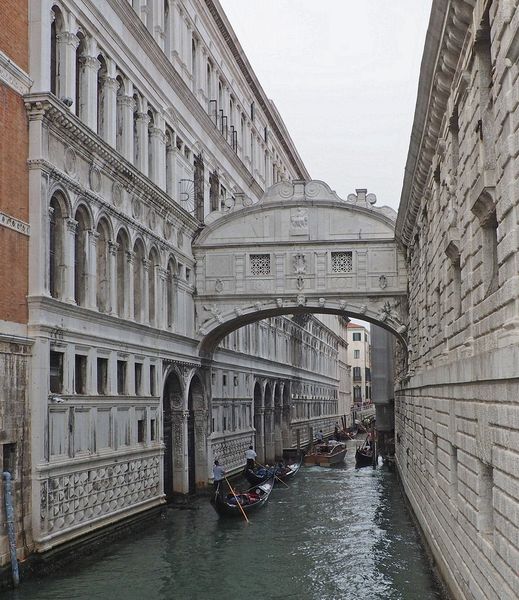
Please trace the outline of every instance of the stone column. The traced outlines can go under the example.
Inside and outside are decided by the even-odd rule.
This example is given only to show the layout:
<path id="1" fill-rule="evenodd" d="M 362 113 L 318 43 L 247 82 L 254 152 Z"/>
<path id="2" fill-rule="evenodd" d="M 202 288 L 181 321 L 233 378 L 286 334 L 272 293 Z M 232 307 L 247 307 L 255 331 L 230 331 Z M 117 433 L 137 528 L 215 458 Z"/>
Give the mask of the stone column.
<path id="1" fill-rule="evenodd" d="M 281 424 L 282 416 L 281 407 L 276 407 L 274 414 L 274 439 L 275 455 L 276 459 L 282 458 L 283 450 L 282 427 L 282 422 Z"/>
<path id="2" fill-rule="evenodd" d="M 104 99 L 102 108 L 104 125 L 103 130 L 103 139 L 114 148 L 116 148 L 117 106 L 117 91 L 119 87 L 119 84 L 116 78 L 108 75 L 104 76 L 102 81 L 103 89 L 103 95 Z"/>
<path id="3" fill-rule="evenodd" d="M 151 324 L 149 318 L 149 279 L 148 279 L 151 262 L 148 259 L 144 258 L 142 262 L 143 262 L 143 275 L 142 298 L 142 315 L 141 322 L 145 324 Z"/>
<path id="4" fill-rule="evenodd" d="M 74 276 L 75 254 L 75 236 L 78 223 L 73 219 L 66 219 L 65 222 L 66 225 L 63 238 L 63 256 L 62 254 L 63 265 L 61 271 L 63 275 L 63 281 L 62 296 L 66 303 L 76 304 L 74 296 Z"/>
<path id="5" fill-rule="evenodd" d="M 56 90 L 58 98 L 63 99 L 67 98 L 73 102 L 69 105 L 67 105 L 71 112 L 75 112 L 76 90 L 76 51 L 79 44 L 79 40 L 76 34 L 68 31 L 62 31 L 57 36 L 57 48 L 60 71 L 58 85 Z"/>
<path id="6" fill-rule="evenodd" d="M 208 411 L 204 409 L 194 411 L 195 448 L 195 485 L 197 489 L 204 488 L 207 486 L 208 480 L 207 474 L 208 464 L 207 441 L 208 431 L 207 423 Z"/>
<path id="7" fill-rule="evenodd" d="M 124 287 L 127 291 L 127 300 L 125 303 L 125 317 L 130 319 L 134 319 L 134 253 L 131 251 L 126 251 L 126 255 L 128 266 L 126 276 L 128 277 L 127 286 Z"/>
<path id="8" fill-rule="evenodd" d="M 171 144 L 166 150 L 166 163 L 165 174 L 167 174 L 165 185 L 165 191 L 171 198 L 175 198 L 177 194 L 175 171 L 175 154 L 174 138 Z"/>
<path id="9" fill-rule="evenodd" d="M 264 428 L 265 450 L 265 461 L 272 464 L 275 460 L 274 426 L 274 412 L 272 408 L 267 408 L 269 409 L 265 409 L 264 422 L 265 420 Z"/>
<path id="10" fill-rule="evenodd" d="M 109 249 L 109 291 L 110 315 L 117 315 L 117 269 L 116 267 L 117 253 L 119 245 L 111 239 L 108 243 Z"/>
<path id="11" fill-rule="evenodd" d="M 148 174 L 154 183 L 158 185 L 161 189 L 166 190 L 166 179 L 165 175 L 166 167 L 166 146 L 165 125 L 164 120 L 157 115 L 155 121 L 155 127 L 151 128 L 150 133 L 151 149 L 152 157 L 151 166 L 152 172 Z"/>
<path id="12" fill-rule="evenodd" d="M 141 112 L 137 114 L 137 140 L 136 140 L 138 151 L 137 156 L 137 160 L 135 161 L 135 165 L 144 175 L 148 175 L 148 131 L 149 117 L 147 113 Z"/>
<path id="13" fill-rule="evenodd" d="M 189 492 L 188 459 L 188 423 L 189 411 L 183 410 L 172 410 L 173 462 L 173 492 L 185 494 Z"/>
<path id="14" fill-rule="evenodd" d="M 254 424 L 256 432 L 255 437 L 255 448 L 257 455 L 257 459 L 260 464 L 265 464 L 265 413 L 264 409 L 260 409 L 254 411 Z"/>
<path id="15" fill-rule="evenodd" d="M 161 275 L 160 273 L 161 269 L 159 265 L 154 264 L 150 266 L 153 270 L 153 278 L 155 291 L 154 298 L 154 318 L 153 323 L 149 323 L 154 327 L 160 328 L 162 324 L 162 320 L 160 312 L 161 305 L 162 291 Z"/>
<path id="16" fill-rule="evenodd" d="M 79 118 L 93 131 L 97 132 L 97 85 L 98 71 L 100 67 L 100 63 L 95 55 L 84 55 L 81 57 L 80 92 Z"/>
<path id="17" fill-rule="evenodd" d="M 95 309 L 97 305 L 96 293 L 97 283 L 97 241 L 99 237 L 99 233 L 94 230 L 90 230 L 87 232 L 88 238 L 87 244 L 88 250 L 86 293 L 86 305 L 88 308 Z"/>
<path id="18" fill-rule="evenodd" d="M 133 116 L 135 108 L 135 102 L 132 96 L 126 95 L 118 95 L 117 100 L 118 122 L 117 126 L 120 131 L 118 142 L 117 149 L 127 160 L 133 163 L 134 157 L 134 145 Z"/>

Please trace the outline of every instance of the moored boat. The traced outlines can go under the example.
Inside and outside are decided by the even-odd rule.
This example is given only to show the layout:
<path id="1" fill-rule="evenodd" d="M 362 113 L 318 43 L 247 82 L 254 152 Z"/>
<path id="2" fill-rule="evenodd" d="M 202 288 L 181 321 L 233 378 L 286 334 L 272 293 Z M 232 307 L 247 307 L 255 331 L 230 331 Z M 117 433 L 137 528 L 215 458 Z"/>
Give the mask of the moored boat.
<path id="1" fill-rule="evenodd" d="M 347 451 L 345 444 L 337 442 L 333 443 L 327 442 L 329 443 L 319 444 L 315 445 L 313 451 L 305 455 L 304 462 L 310 465 L 314 464 L 321 466 L 331 466 L 339 464 L 343 462 Z"/>
<path id="2" fill-rule="evenodd" d="M 265 505 L 269 497 L 274 485 L 274 480 L 272 476 L 266 481 L 245 491 L 231 493 L 231 490 L 227 495 L 222 489 L 218 489 L 211 499 L 211 503 L 219 515 L 224 516 L 231 516 L 243 517 L 243 512 L 247 514 L 256 510 Z"/>

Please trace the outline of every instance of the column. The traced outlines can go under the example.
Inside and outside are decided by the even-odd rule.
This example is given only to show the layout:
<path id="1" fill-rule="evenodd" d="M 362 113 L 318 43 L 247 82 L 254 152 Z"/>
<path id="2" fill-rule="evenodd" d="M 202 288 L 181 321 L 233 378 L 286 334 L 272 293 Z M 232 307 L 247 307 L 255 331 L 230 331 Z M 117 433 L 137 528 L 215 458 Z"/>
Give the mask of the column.
<path id="1" fill-rule="evenodd" d="M 209 433 L 207 429 L 207 421 L 208 411 L 205 409 L 194 411 L 195 446 L 195 486 L 197 489 L 207 487 L 208 477 L 207 471 L 208 467 L 207 445 L 206 441 Z"/>
<path id="2" fill-rule="evenodd" d="M 128 267 L 126 272 L 126 276 L 128 279 L 125 288 L 127 291 L 127 298 L 125 304 L 125 317 L 131 319 L 135 318 L 134 317 L 134 254 L 132 251 L 126 251 L 126 256 Z"/>
<path id="3" fill-rule="evenodd" d="M 138 150 L 135 165 L 144 175 L 148 175 L 148 131 L 149 117 L 147 113 L 143 112 L 139 112 L 136 117 L 137 121 L 137 148 Z"/>
<path id="4" fill-rule="evenodd" d="M 80 97 L 79 116 L 82 121 L 95 132 L 97 132 L 97 85 L 98 71 L 100 67 L 100 63 L 97 57 L 97 48 L 95 42 L 90 42 L 80 61 L 81 65 L 80 82 Z"/>
<path id="5" fill-rule="evenodd" d="M 166 166 L 165 170 L 166 174 L 165 189 L 167 194 L 172 198 L 176 198 L 176 188 L 175 181 L 176 183 L 175 168 L 175 148 L 174 133 L 173 138 L 170 146 L 166 147 Z"/>
<path id="6" fill-rule="evenodd" d="M 152 172 L 148 174 L 152 181 L 158 185 L 161 189 L 166 190 L 166 179 L 165 175 L 166 169 L 166 147 L 165 124 L 164 120 L 160 115 L 156 115 L 155 120 L 155 126 L 150 130 L 151 150 L 153 159 L 151 162 Z"/>
<path id="7" fill-rule="evenodd" d="M 61 99 L 69 99 L 72 103 L 67 105 L 71 112 L 75 112 L 76 90 L 76 51 L 79 44 L 79 40 L 76 34 L 68 31 L 62 31 L 57 36 L 57 50 L 59 59 L 59 79 L 57 89 L 57 96 Z"/>
<path id="8" fill-rule="evenodd" d="M 157 270 L 158 280 L 157 278 L 158 285 L 156 293 L 156 298 L 158 303 L 157 307 L 156 318 L 157 321 L 156 326 L 160 329 L 167 329 L 167 296 L 166 292 L 167 278 L 167 270 L 157 265 Z"/>
<path id="9" fill-rule="evenodd" d="M 143 262 L 143 277 L 142 300 L 142 315 L 141 322 L 144 324 L 151 324 L 149 320 L 149 279 L 148 279 L 151 263 L 148 259 L 144 258 L 142 262 Z"/>
<path id="10" fill-rule="evenodd" d="M 97 288 L 97 241 L 99 237 L 99 233 L 94 230 L 89 230 L 87 233 L 88 236 L 87 241 L 88 252 L 86 280 L 86 305 L 88 308 L 95 309 L 97 302 L 96 296 Z"/>
<path id="11" fill-rule="evenodd" d="M 67 303 L 76 304 L 74 296 L 74 276 L 75 254 L 75 236 L 78 222 L 73 219 L 65 219 L 65 227 L 63 239 L 63 255 L 62 257 L 63 263 L 61 271 L 63 277 L 62 281 L 63 285 L 62 290 L 62 297 Z"/>
<path id="12" fill-rule="evenodd" d="M 155 264 L 150 266 L 153 270 L 153 277 L 155 290 L 154 301 L 154 322 L 149 324 L 155 327 L 160 328 L 162 325 L 162 316 L 160 313 L 162 293 L 162 288 L 161 277 L 160 273 L 161 269 L 160 266 Z"/>
<path id="13" fill-rule="evenodd" d="M 256 432 L 255 437 L 255 449 L 257 453 L 257 459 L 260 464 L 265 464 L 266 460 L 265 459 L 265 413 L 264 409 L 259 409 L 254 411 L 254 424 Z"/>
<path id="14" fill-rule="evenodd" d="M 103 113 L 103 139 L 114 148 L 116 148 L 117 114 L 117 91 L 119 87 L 119 83 L 115 77 L 107 75 L 105 75 L 102 82 L 103 88 L 103 96 L 104 100 L 102 109 Z M 108 62 L 113 64 L 113 60 Z"/>
<path id="15" fill-rule="evenodd" d="M 265 409 L 264 420 L 265 423 L 264 428 L 265 450 L 265 461 L 272 464 L 275 460 L 274 428 L 273 422 L 274 420 L 274 412 L 272 408 L 267 408 L 269 409 Z"/>
<path id="16" fill-rule="evenodd" d="M 135 102 L 132 95 L 118 95 L 116 100 L 119 119 L 118 127 L 119 127 L 121 131 L 117 146 L 117 150 L 129 161 L 133 163 L 134 157 L 134 139 L 133 122 L 135 106 Z"/>
<path id="17" fill-rule="evenodd" d="M 172 433 L 173 441 L 172 445 L 173 459 L 173 488 L 174 492 L 185 494 L 189 492 L 188 461 L 188 423 L 189 411 L 181 410 L 172 410 Z"/>
<path id="18" fill-rule="evenodd" d="M 109 290 L 110 315 L 117 315 L 117 268 L 116 269 L 117 252 L 120 245 L 111 240 L 108 242 L 109 250 Z"/>

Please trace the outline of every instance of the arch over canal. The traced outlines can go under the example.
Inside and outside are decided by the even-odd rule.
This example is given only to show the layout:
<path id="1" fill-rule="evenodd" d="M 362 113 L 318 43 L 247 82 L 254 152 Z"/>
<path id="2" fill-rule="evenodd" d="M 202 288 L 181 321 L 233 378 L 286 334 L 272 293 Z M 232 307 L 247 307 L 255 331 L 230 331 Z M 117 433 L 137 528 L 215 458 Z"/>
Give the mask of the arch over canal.
<path id="1" fill-rule="evenodd" d="M 357 318 L 376 324 L 389 330 L 406 345 L 407 277 L 405 257 L 395 238 L 395 211 L 388 207 L 375 207 L 376 197 L 365 190 L 358 190 L 344 201 L 322 181 L 279 182 L 270 188 L 258 203 L 248 206 L 246 200 L 226 213 L 212 213 L 193 244 L 196 267 L 197 293 L 195 297 L 196 323 L 200 338 L 199 355 L 210 358 L 218 344 L 229 333 L 252 322 L 274 316 L 307 313 L 328 313 Z"/>

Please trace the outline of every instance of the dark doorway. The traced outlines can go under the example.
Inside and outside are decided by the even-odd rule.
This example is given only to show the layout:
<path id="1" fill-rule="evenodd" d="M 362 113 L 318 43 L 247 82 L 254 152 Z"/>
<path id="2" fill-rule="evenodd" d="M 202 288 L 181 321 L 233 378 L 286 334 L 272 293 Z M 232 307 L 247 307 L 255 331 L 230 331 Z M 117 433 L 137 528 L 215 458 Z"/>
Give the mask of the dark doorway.
<path id="1" fill-rule="evenodd" d="M 164 491 L 167 501 L 171 500 L 174 492 L 173 483 L 173 423 L 172 406 L 182 407 L 182 392 L 180 382 L 176 374 L 172 371 L 167 377 L 164 388 L 163 401 L 163 437 L 165 446 L 164 455 Z"/>

